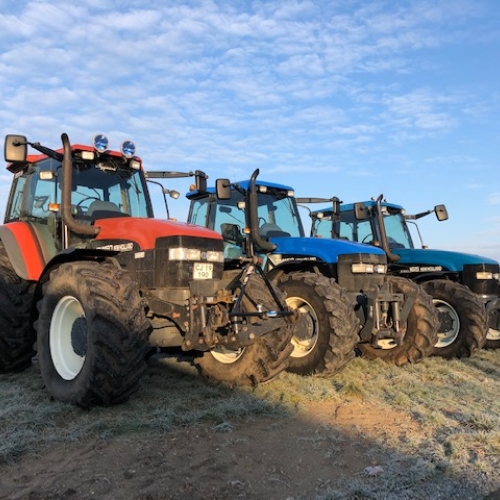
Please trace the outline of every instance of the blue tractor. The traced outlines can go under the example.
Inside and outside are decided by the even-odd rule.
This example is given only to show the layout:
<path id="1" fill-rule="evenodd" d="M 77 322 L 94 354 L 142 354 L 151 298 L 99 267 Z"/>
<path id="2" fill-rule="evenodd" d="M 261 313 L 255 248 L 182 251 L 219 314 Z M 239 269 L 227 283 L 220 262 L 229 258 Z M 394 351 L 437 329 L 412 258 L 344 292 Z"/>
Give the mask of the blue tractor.
<path id="1" fill-rule="evenodd" d="M 408 216 L 402 206 L 388 203 L 381 194 L 378 198 L 358 203 L 332 205 L 312 212 L 311 236 L 367 243 L 381 247 L 387 255 L 390 275 L 406 277 L 419 284 L 431 295 L 439 313 L 440 323 L 437 342 L 433 354 L 448 358 L 469 356 L 485 345 L 491 348 L 500 346 L 499 262 L 485 257 L 457 252 L 429 249 L 423 244 L 416 220 L 433 213 L 439 221 L 447 220 L 448 216 L 445 205 L 436 205 L 434 209 Z M 420 241 L 420 249 L 414 244 L 408 224 L 414 224 Z"/>
<path id="2" fill-rule="evenodd" d="M 301 312 L 301 327 L 296 327 L 292 342 L 294 347 L 288 370 L 295 373 L 328 375 L 341 369 L 355 354 L 355 347 L 364 356 L 371 359 L 379 358 L 395 365 L 417 362 L 431 353 L 437 340 L 437 312 L 429 295 L 413 282 L 405 278 L 386 276 L 387 260 L 384 250 L 375 247 L 346 241 L 306 237 L 292 187 L 257 180 L 258 169 L 249 180 L 232 184 L 228 179 L 217 179 L 215 188 L 191 191 L 187 196 L 191 201 L 188 219 L 190 223 L 206 226 L 222 233 L 224 243 L 227 273 L 239 267 L 241 258 L 247 255 L 249 248 L 253 248 L 261 259 L 264 272 L 286 295 L 287 304 Z M 252 247 L 248 245 L 249 238 L 256 244 Z"/>

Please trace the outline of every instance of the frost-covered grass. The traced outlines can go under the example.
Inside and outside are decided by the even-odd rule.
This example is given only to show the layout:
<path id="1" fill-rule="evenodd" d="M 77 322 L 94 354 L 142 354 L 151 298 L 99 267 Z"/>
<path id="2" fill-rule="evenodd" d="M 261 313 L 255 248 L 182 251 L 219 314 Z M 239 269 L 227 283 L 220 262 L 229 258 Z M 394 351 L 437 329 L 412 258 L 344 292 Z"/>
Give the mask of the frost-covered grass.
<path id="1" fill-rule="evenodd" d="M 152 439 L 180 428 L 208 422 L 214 432 L 231 432 L 233 426 L 247 418 L 276 417 L 277 425 L 284 419 L 293 417 L 303 405 L 325 404 L 340 405 L 347 401 L 355 401 L 408 417 L 415 425 L 392 432 L 389 424 L 370 434 L 371 452 L 383 467 L 384 473 L 379 476 L 360 476 L 350 481 L 340 478 L 317 495 L 317 500 L 363 500 L 481 498 L 488 492 L 499 488 L 500 446 L 500 351 L 481 351 L 472 358 L 448 361 L 440 358 L 429 358 L 416 365 L 397 367 L 356 358 L 340 374 L 328 379 L 305 377 L 284 373 L 277 380 L 253 389 L 235 389 L 207 384 L 188 363 L 168 358 L 153 358 L 139 390 L 128 402 L 118 406 L 85 410 L 50 400 L 35 365 L 23 373 L 0 375 L 0 463 L 7 464 L 27 454 L 42 454 L 44 449 L 52 444 L 84 440 L 89 437 L 108 439 L 121 435 L 143 435 Z M 336 458 L 344 439 L 334 427 L 324 427 L 313 438 L 328 443 L 325 459 Z M 303 498 L 298 491 L 294 499 Z"/>

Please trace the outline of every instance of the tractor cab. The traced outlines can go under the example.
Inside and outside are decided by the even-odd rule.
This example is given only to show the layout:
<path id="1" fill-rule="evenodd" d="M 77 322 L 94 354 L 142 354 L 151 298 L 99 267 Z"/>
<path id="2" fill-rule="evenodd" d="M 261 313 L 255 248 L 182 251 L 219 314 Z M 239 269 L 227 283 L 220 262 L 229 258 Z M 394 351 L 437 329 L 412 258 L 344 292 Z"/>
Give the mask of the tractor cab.
<path id="1" fill-rule="evenodd" d="M 500 301 L 498 294 L 499 264 L 492 259 L 478 255 L 428 248 L 424 243 L 416 220 L 434 213 L 438 221 L 448 220 L 448 211 L 443 203 L 431 209 L 413 215 L 407 214 L 402 206 L 387 202 L 381 195 L 371 200 L 341 205 L 337 213 L 329 207 L 309 212 L 312 219 L 311 236 L 346 239 L 370 244 L 381 247 L 387 254 L 390 273 L 396 276 L 404 276 L 422 285 L 432 297 L 440 312 L 441 323 L 436 351 L 443 357 L 468 356 L 484 344 L 491 348 L 500 348 Z M 414 241 L 410 233 L 410 224 L 414 226 L 419 242 Z"/>
<path id="2" fill-rule="evenodd" d="M 230 185 L 225 199 L 216 194 L 217 187 L 210 187 L 203 191 L 196 190 L 190 192 L 187 196 L 191 201 L 190 213 L 188 219 L 190 223 L 201 225 L 214 229 L 222 235 L 224 242 L 224 251 L 226 259 L 237 259 L 248 252 L 246 236 L 250 225 L 248 218 L 247 202 L 250 180 Z M 258 243 L 281 237 L 304 237 L 304 232 L 302 224 L 298 214 L 292 188 L 271 183 L 263 183 L 256 180 L 256 189 L 258 193 L 256 201 L 257 247 L 262 248 Z"/>
<path id="3" fill-rule="evenodd" d="M 378 208 L 383 218 L 389 249 L 404 248 L 410 249 L 415 248 L 413 240 L 407 225 L 403 207 L 385 202 L 378 207 L 376 201 L 372 200 L 364 203 L 342 204 L 339 213 L 335 214 L 332 207 L 327 207 L 311 212 L 312 223 L 311 228 L 311 236 L 329 238 L 336 238 L 382 247 L 383 237 L 377 219 L 371 216 L 376 214 Z"/>
<path id="4" fill-rule="evenodd" d="M 37 155 L 25 155 L 26 147 L 21 145 L 27 141 L 21 136 L 10 136 L 6 145 L 6 153 L 11 161 L 7 168 L 14 173 L 14 181 L 11 190 L 4 223 L 24 222 L 29 224 L 42 243 L 44 256 L 46 261 L 60 251 L 71 247 L 82 246 L 97 234 L 96 220 L 123 217 L 153 217 L 152 210 L 140 159 L 134 155 L 135 147 L 130 141 L 124 142 L 120 151 L 112 151 L 107 149 L 107 139 L 103 136 L 95 136 L 92 147 L 79 145 L 71 145 L 71 179 L 68 183 L 70 225 L 63 218 L 63 196 L 65 177 L 63 170 L 63 150 L 52 150 L 41 148 L 43 152 Z M 22 150 L 17 152 L 16 147 Z"/>

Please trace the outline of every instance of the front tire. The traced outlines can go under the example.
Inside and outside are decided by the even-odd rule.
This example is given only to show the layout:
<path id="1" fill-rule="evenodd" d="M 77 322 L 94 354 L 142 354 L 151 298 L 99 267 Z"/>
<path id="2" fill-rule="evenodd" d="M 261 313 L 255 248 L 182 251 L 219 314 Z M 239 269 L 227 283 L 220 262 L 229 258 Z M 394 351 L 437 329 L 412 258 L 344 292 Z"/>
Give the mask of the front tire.
<path id="1" fill-rule="evenodd" d="M 39 316 L 37 323 L 39 365 L 45 385 L 50 395 L 57 400 L 86 407 L 97 405 L 110 405 L 126 401 L 138 387 L 139 381 L 146 367 L 145 358 L 149 348 L 148 338 L 150 325 L 145 316 L 144 304 L 134 283 L 128 273 L 107 262 L 91 262 L 65 263 L 51 272 L 48 280 L 43 286 L 43 295 L 38 304 Z"/>
<path id="2" fill-rule="evenodd" d="M 33 346 L 35 339 L 35 333 L 30 324 L 30 315 L 33 298 L 34 283 L 21 279 L 15 272 L 2 242 L 0 242 L 0 374 L 15 371 L 21 371 L 31 366 L 31 360 L 35 352 Z"/>
<path id="3" fill-rule="evenodd" d="M 282 327 L 258 337 L 253 344 L 233 351 L 221 345 L 203 353 L 200 357 L 194 359 L 200 373 L 207 378 L 217 382 L 221 382 L 231 386 L 254 386 L 271 380 L 278 376 L 288 365 L 288 361 L 292 348 L 290 341 L 292 334 L 292 330 L 289 322 L 284 322 Z M 245 312 L 256 310 L 258 303 L 262 305 L 263 309 L 276 310 L 276 305 L 272 296 L 261 277 L 254 274 L 250 278 L 246 288 L 246 294 L 249 298 L 242 301 L 242 305 Z"/>
<path id="4" fill-rule="evenodd" d="M 388 276 L 387 281 L 392 285 L 393 293 L 401 293 L 408 297 L 412 295 L 415 299 L 413 305 L 408 315 L 405 327 L 405 333 L 402 344 L 398 345 L 394 342 L 388 342 L 384 343 L 385 348 L 376 348 L 368 343 L 359 344 L 359 349 L 362 355 L 369 359 L 380 359 L 390 364 L 400 366 L 410 363 L 417 363 L 426 357 L 431 355 L 437 341 L 438 319 L 437 311 L 430 296 L 416 283 L 404 278 Z"/>
<path id="5" fill-rule="evenodd" d="M 468 357 L 485 345 L 488 325 L 484 304 L 477 295 L 463 285 L 447 280 L 434 280 L 420 284 L 433 299 L 434 304 L 438 310 L 440 323 L 438 331 L 438 341 L 435 345 L 433 355 L 442 357 L 446 359 Z"/>
<path id="6" fill-rule="evenodd" d="M 487 303 L 486 308 L 488 324 L 488 328 L 487 339 L 484 347 L 488 349 L 500 349 L 500 298 L 497 298 Z M 500 292 L 500 285 L 499 290 Z"/>
<path id="7" fill-rule="evenodd" d="M 278 281 L 278 286 L 286 295 L 286 301 L 288 306 L 298 310 L 302 313 L 292 343 L 294 348 L 290 358 L 288 371 L 302 375 L 313 375 L 329 376 L 342 370 L 345 366 L 355 355 L 355 347 L 359 340 L 359 322 L 355 315 L 354 308 L 345 294 L 343 289 L 332 279 L 310 273 L 293 273 L 284 275 Z"/>

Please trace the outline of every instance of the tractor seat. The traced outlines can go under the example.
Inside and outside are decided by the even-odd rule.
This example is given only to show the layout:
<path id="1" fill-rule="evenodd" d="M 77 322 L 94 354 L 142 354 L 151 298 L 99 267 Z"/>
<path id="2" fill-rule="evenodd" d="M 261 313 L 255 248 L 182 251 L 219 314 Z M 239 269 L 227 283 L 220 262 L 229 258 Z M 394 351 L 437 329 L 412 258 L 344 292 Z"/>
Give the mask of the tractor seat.
<path id="1" fill-rule="evenodd" d="M 118 217 L 122 217 L 128 215 L 122 213 L 119 208 L 116 204 L 112 202 L 99 200 L 95 200 L 90 204 L 86 215 L 90 217 L 94 220 L 98 219 Z"/>
<path id="2" fill-rule="evenodd" d="M 278 225 L 269 223 L 265 223 L 259 228 L 259 232 L 262 237 L 268 239 L 271 237 L 285 237 L 290 236 L 290 234 L 282 230 Z"/>

